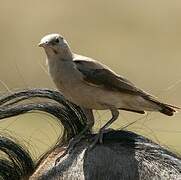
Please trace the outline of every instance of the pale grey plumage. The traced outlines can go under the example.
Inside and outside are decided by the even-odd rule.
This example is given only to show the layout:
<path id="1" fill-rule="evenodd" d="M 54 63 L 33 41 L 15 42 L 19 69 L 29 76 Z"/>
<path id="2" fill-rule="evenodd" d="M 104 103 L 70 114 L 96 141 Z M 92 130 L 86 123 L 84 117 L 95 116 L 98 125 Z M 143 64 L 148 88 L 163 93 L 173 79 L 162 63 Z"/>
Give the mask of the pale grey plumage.
<path id="1" fill-rule="evenodd" d="M 71 50 L 68 44 L 64 38 L 58 34 L 51 34 L 44 37 L 41 41 L 39 45 L 44 47 L 45 51 L 47 55 L 49 71 L 58 89 L 71 101 L 78 105 L 87 109 L 110 109 L 112 113 L 113 117 L 106 126 L 105 128 L 118 117 L 118 110 L 116 109 L 121 109 L 140 113 L 144 113 L 146 111 L 159 111 L 167 115 L 172 115 L 175 111 L 173 106 L 162 103 L 157 100 L 154 97 L 138 88 L 132 83 L 126 79 L 118 75 L 106 66 L 91 58 L 75 54 Z"/>

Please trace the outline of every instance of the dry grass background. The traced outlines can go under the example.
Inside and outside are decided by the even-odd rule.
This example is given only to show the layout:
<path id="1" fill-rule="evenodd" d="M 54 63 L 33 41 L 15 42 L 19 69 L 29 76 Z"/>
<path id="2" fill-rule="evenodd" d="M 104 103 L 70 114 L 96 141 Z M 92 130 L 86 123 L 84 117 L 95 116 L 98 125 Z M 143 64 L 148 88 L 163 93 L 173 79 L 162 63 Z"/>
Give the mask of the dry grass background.
<path id="1" fill-rule="evenodd" d="M 0 0 L 0 92 L 7 92 L 5 85 L 11 90 L 35 87 L 45 87 L 54 88 L 52 81 L 45 71 L 45 54 L 37 45 L 41 37 L 48 33 L 57 32 L 65 36 L 74 52 L 93 57 L 108 65 L 118 73 L 130 79 L 140 87 L 157 96 L 162 100 L 172 104 L 181 105 L 181 34 L 181 2 L 178 0 L 151 0 L 147 1 L 139 0 L 112 0 L 114 1 L 96 0 L 87 1 L 81 0 L 50 0 L 28 1 L 20 0 L 14 1 L 6 0 Z M 55 140 L 61 130 L 56 124 L 55 120 L 51 117 L 37 112 L 12 118 L 6 121 L 0 122 L 0 127 L 1 133 L 9 132 L 17 137 L 26 141 L 35 157 L 46 150 Z M 142 116 L 125 112 L 121 112 L 120 118 L 114 125 L 115 128 L 121 128 L 126 124 L 140 118 L 143 118 L 128 128 L 129 129 L 145 135 L 177 152 L 181 153 L 181 113 L 173 117 L 169 117 L 156 113 L 152 113 L 147 116 Z M 109 117 L 109 112 L 96 112 L 97 122 L 97 126 Z"/>

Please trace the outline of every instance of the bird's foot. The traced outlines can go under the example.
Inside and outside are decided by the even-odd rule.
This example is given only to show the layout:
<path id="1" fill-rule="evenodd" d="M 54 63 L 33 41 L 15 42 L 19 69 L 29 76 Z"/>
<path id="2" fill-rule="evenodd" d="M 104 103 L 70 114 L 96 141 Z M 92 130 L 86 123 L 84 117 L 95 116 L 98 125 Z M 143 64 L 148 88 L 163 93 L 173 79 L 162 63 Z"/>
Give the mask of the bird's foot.
<path id="1" fill-rule="evenodd" d="M 63 158 L 66 154 L 70 154 L 72 152 L 76 145 L 77 144 L 80 142 L 83 137 L 84 136 L 78 136 L 74 138 L 73 138 L 70 140 L 68 145 L 65 151 L 61 156 L 57 158 L 55 162 L 55 166 L 60 162 L 61 158 Z"/>
<path id="2" fill-rule="evenodd" d="M 69 153 L 70 154 L 75 147 L 77 143 L 78 144 L 84 136 L 83 135 L 81 136 L 78 135 L 77 137 L 71 139 L 68 145 L 67 149 L 67 153 Z"/>
<path id="3" fill-rule="evenodd" d="M 66 155 L 66 154 L 70 154 L 78 143 L 79 143 L 84 136 L 85 133 L 87 133 L 85 132 L 89 130 L 89 126 L 85 127 L 85 129 L 69 141 L 69 142 L 65 151 L 61 156 L 56 159 L 55 164 L 56 166 L 58 162 L 59 164 L 60 159 Z"/>
<path id="4" fill-rule="evenodd" d="M 73 150 L 77 143 L 78 144 L 84 136 L 89 130 L 90 128 L 88 124 L 80 133 L 70 140 L 67 148 L 67 152 L 69 153 Z"/>
<path id="5" fill-rule="evenodd" d="M 95 145 L 99 143 L 99 144 L 103 144 L 103 135 L 108 132 L 112 131 L 114 129 L 108 128 L 110 129 L 100 129 L 98 133 L 98 134 L 95 135 L 93 142 L 90 146 L 89 149 L 95 148 L 94 147 Z"/>
<path id="6" fill-rule="evenodd" d="M 98 133 L 98 134 L 95 135 L 94 139 L 92 144 L 90 145 L 89 150 L 95 147 L 95 145 L 99 143 L 100 144 L 104 143 L 103 142 L 103 135 L 105 131 L 104 129 L 100 129 Z"/>

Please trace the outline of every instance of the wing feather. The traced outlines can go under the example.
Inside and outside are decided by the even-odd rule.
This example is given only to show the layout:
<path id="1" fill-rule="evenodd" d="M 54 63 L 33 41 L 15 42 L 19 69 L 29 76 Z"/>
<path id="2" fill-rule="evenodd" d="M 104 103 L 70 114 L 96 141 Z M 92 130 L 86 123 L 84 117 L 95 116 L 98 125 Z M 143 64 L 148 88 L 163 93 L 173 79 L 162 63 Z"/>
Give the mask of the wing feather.
<path id="1" fill-rule="evenodd" d="M 142 93 L 146 95 L 143 91 L 139 90 L 135 85 L 126 79 L 118 75 L 112 71 L 107 67 L 96 61 L 75 59 L 74 62 L 76 66 L 77 69 L 81 72 L 83 76 L 83 80 L 91 85 L 99 86 L 108 90 L 118 91 L 126 93 L 138 95 L 142 94 Z"/>
<path id="2" fill-rule="evenodd" d="M 160 109 L 158 110 L 163 113 L 170 116 L 175 112 L 174 108 L 180 109 L 181 108 L 175 106 L 163 103 L 159 101 L 153 96 L 140 89 L 138 89 L 135 85 L 125 78 L 118 75 L 106 66 L 92 59 L 84 57 L 83 59 L 75 59 L 74 62 L 76 67 L 81 73 L 83 77 L 83 80 L 90 85 L 98 86 L 107 90 L 116 91 L 120 92 L 134 95 L 143 97 L 146 100 L 157 105 Z M 140 111 L 139 113 L 144 113 L 144 111 Z M 130 110 L 133 111 L 135 110 Z"/>

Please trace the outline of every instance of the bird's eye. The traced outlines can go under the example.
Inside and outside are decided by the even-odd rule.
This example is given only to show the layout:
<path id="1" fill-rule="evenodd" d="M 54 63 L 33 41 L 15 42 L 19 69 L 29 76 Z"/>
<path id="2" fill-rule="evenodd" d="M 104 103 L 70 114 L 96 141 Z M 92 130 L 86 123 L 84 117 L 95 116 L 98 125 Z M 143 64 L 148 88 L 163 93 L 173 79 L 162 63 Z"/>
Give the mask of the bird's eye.
<path id="1" fill-rule="evenodd" d="M 59 38 L 56 38 L 55 41 L 57 43 L 59 43 Z"/>

